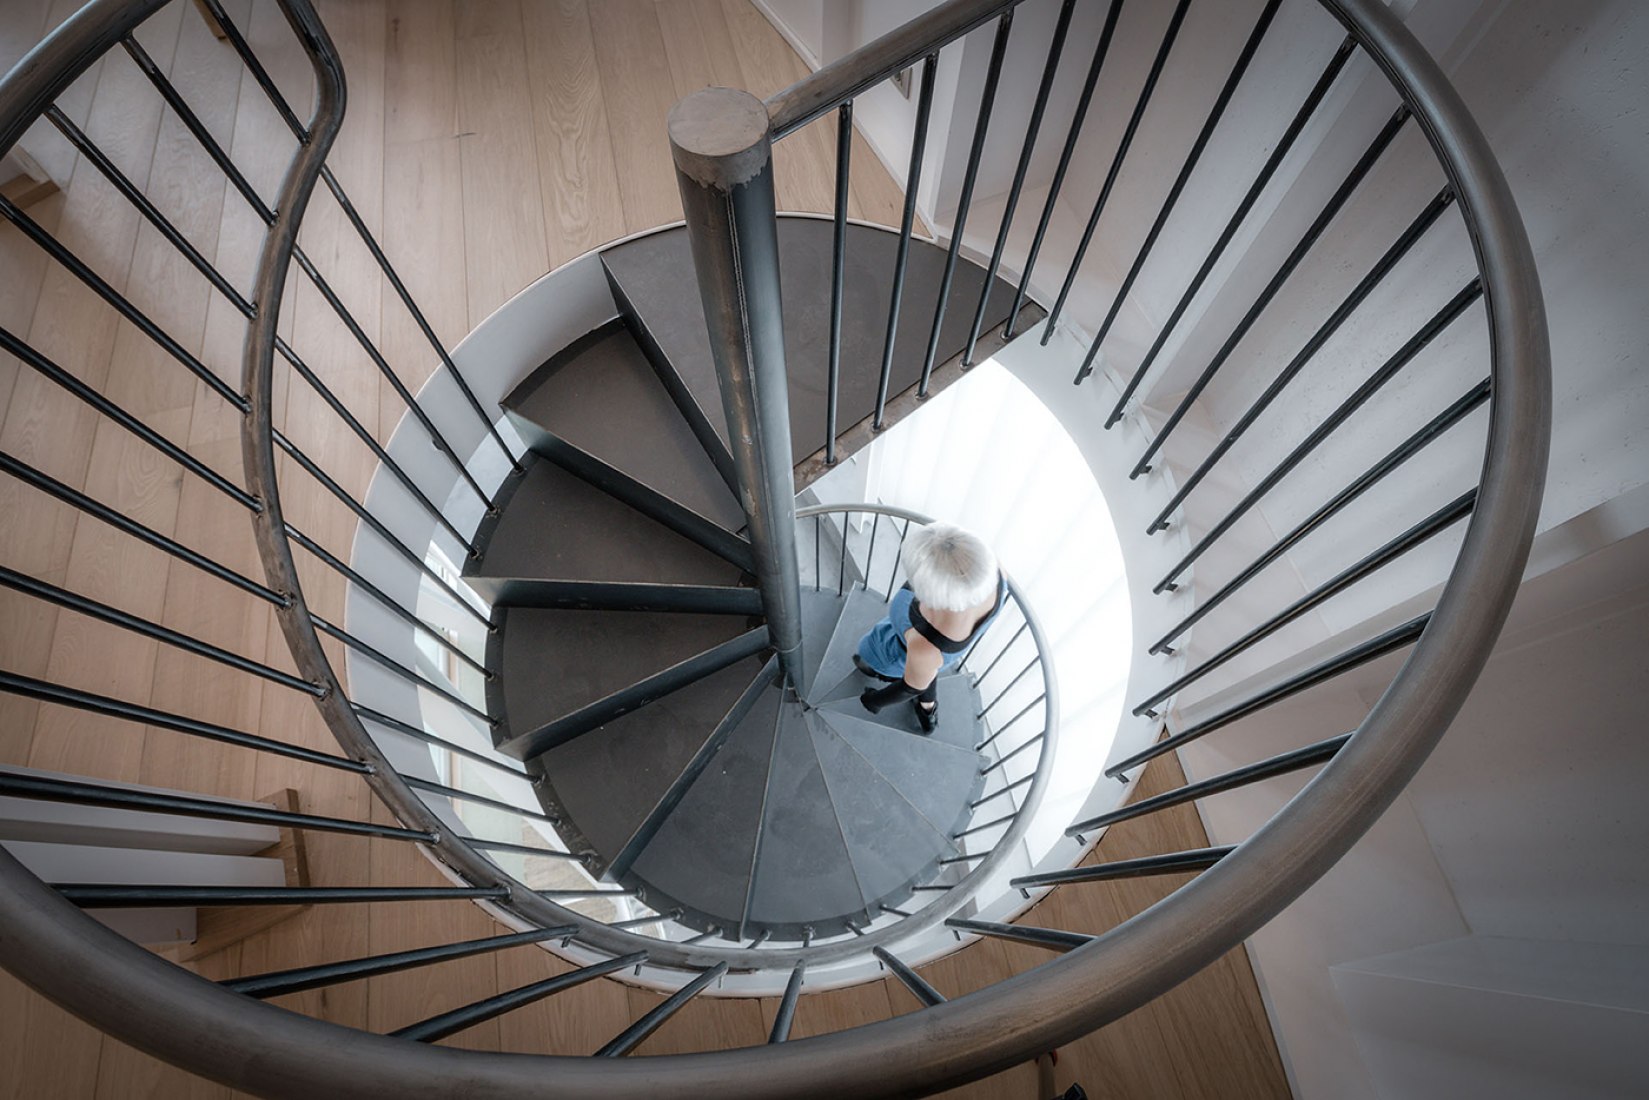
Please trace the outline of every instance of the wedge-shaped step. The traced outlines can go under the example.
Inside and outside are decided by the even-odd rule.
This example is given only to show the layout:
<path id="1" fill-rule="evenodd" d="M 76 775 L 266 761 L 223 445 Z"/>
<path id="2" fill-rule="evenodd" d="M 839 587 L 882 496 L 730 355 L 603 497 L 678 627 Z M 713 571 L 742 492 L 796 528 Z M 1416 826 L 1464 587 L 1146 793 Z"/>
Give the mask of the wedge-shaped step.
<path id="1" fill-rule="evenodd" d="M 503 504 L 502 514 L 487 540 L 482 557 L 467 564 L 465 574 L 473 588 L 490 598 L 489 578 L 518 578 L 736 586 L 743 570 L 547 460 L 531 461 L 515 492 Z"/>
<path id="2" fill-rule="evenodd" d="M 518 723 L 510 728 L 516 732 L 497 744 L 498 751 L 519 760 L 527 760 L 597 731 L 619 717 L 655 703 L 729 666 L 766 650 L 770 646 L 767 628 L 757 627 L 651 674 L 537 727 L 523 730 Z"/>
<path id="3" fill-rule="evenodd" d="M 752 616 L 762 613 L 760 594 L 756 588 L 720 586 L 652 584 L 632 582 L 553 580 L 522 578 L 489 578 L 494 608 L 521 608 L 658 612 L 695 612 Z"/>
<path id="4" fill-rule="evenodd" d="M 503 403 L 529 447 L 537 449 L 539 428 L 554 435 L 732 532 L 746 523 L 740 505 L 680 413 L 630 330 L 618 320 L 581 338 L 527 377 Z M 697 306 L 697 294 L 685 295 Z"/>
<path id="5" fill-rule="evenodd" d="M 546 777 L 539 793 L 547 811 L 564 819 L 563 831 L 575 829 L 577 835 L 568 839 L 597 854 L 603 863 L 611 861 L 623 848 L 761 668 L 761 662 L 748 658 L 680 689 L 652 705 L 611 720 L 598 729 L 539 757 L 535 764 Z"/>
<path id="6" fill-rule="evenodd" d="M 983 727 L 976 717 L 980 708 L 977 693 L 968 674 L 951 671 L 939 675 L 937 689 L 940 722 L 930 739 L 970 751 L 984 738 Z M 921 733 L 912 704 L 903 702 L 886 707 L 878 714 L 872 715 L 861 706 L 858 697 L 864 687 L 880 685 L 855 672 L 819 703 L 821 710 L 876 722 L 890 729 L 913 735 Z"/>
<path id="7" fill-rule="evenodd" d="M 929 877 L 940 859 L 957 851 L 948 835 L 830 728 L 827 716 L 814 711 L 807 716 L 810 733 L 856 877 L 869 905 L 905 893 L 918 879 Z M 913 757 L 927 758 L 913 737 L 889 733 L 889 738 L 901 738 L 904 748 Z M 951 816 L 967 807 L 965 796 L 953 802 Z"/>
<path id="8" fill-rule="evenodd" d="M 668 900 L 699 916 L 705 925 L 720 925 L 730 937 L 737 936 L 749 890 L 776 732 L 780 692 L 774 688 L 761 693 L 750 708 L 631 865 L 630 874 L 646 887 L 656 907 Z"/>
<path id="9" fill-rule="evenodd" d="M 852 659 L 860 639 L 884 614 L 887 606 L 880 593 L 871 593 L 862 588 L 856 588 L 848 593 L 827 646 L 817 659 L 817 664 L 809 679 L 808 704 L 817 706 L 822 700 L 832 697 L 851 676 L 855 687 L 852 694 L 856 696 L 863 685 L 869 683 L 856 672 Z"/>
<path id="10" fill-rule="evenodd" d="M 804 696 L 835 629 L 844 601 L 834 590 L 820 591 L 805 587 L 801 589 L 803 680 L 802 692 Z"/>
<path id="11" fill-rule="evenodd" d="M 792 935 L 804 926 L 863 913 L 867 901 L 856 877 L 802 709 L 787 700 L 781 711 L 746 916 L 747 929 L 773 926 Z"/>
<path id="12" fill-rule="evenodd" d="M 699 297 L 680 290 L 695 285 L 694 268 L 685 229 L 674 229 L 638 238 L 604 251 L 602 257 L 621 309 L 643 348 L 662 359 L 653 364 L 662 374 L 673 372 L 692 404 L 683 414 L 699 419 L 725 443 L 727 432 Z M 781 216 L 778 232 L 794 462 L 799 462 L 824 446 L 834 224 L 824 219 Z M 898 233 L 852 224 L 847 230 L 841 361 L 860 368 L 842 370 L 838 425 L 845 429 L 873 412 L 887 324 Z M 912 242 L 896 341 L 890 393 L 898 394 L 916 383 L 922 371 L 947 250 L 922 241 Z M 945 362 L 963 351 L 984 280 L 984 269 L 964 259 L 957 266 L 935 361 Z M 1015 288 L 1000 278 L 994 281 L 984 326 L 987 331 L 1004 321 Z"/>
<path id="13" fill-rule="evenodd" d="M 921 737 L 874 722 L 868 712 L 863 717 L 826 710 L 816 712 L 822 722 L 935 828 L 949 837 L 953 835 L 967 815 L 968 805 L 983 784 L 980 772 L 985 760 L 977 753 L 931 737 Z M 972 717 L 972 711 L 955 719 L 959 722 Z"/>
<path id="14" fill-rule="evenodd" d="M 515 608 L 503 619 L 499 681 L 504 703 L 503 713 L 512 734 L 520 734 L 542 726 L 746 632 L 747 618 L 735 615 Z"/>

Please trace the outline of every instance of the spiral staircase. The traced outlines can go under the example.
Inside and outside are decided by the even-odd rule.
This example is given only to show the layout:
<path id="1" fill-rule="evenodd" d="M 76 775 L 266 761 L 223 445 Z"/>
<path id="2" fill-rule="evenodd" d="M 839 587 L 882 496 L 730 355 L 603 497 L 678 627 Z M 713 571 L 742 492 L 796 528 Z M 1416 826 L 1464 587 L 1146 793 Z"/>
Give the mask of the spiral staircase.
<path id="1" fill-rule="evenodd" d="M 378 809 L 343 818 L 12 768 L 0 770 L 0 797 L 415 844 L 451 885 L 408 887 L 348 876 L 322 885 L 250 886 L 42 881 L 9 854 L 0 858 L 0 963 L 108 1034 L 192 1071 L 261 1095 L 905 1095 L 929 1092 L 1019 1063 L 1125 1015 L 1236 946 L 1332 866 L 1413 775 L 1464 699 L 1506 616 L 1532 535 L 1545 465 L 1547 352 L 1538 286 L 1516 211 L 1484 140 L 1437 67 L 1380 3 L 1323 0 L 1347 36 L 1279 137 L 1151 347 L 1129 371 L 1112 362 L 1105 345 L 1160 232 L 1279 12 L 1267 2 L 1099 324 L 1089 331 L 1082 264 L 1191 2 L 1176 4 L 1078 242 L 1050 239 L 1049 226 L 1124 4 L 1108 5 L 1039 223 L 1023 258 L 1007 248 L 1045 112 L 1078 4 L 1060 5 L 1028 119 L 992 115 L 1017 10 L 1016 0 L 953 0 L 766 100 L 713 88 L 680 103 L 670 133 L 687 222 L 598 250 L 601 308 L 529 363 L 501 361 L 496 333 L 511 325 L 567 326 L 568 272 L 554 272 L 449 351 L 327 164 L 346 111 L 343 63 L 308 0 L 279 2 L 315 83 L 314 115 L 304 122 L 220 0 L 200 5 L 296 139 L 278 194 L 262 195 L 135 37 L 163 2 L 92 0 L 0 82 L 0 149 L 44 117 L 245 321 L 243 376 L 229 382 L 9 199 L 0 214 L 237 416 L 245 477 L 237 481 L 8 329 L 0 343 L 25 369 L 240 509 L 256 540 L 263 578 L 248 576 L 18 456 L 5 455 L 5 474 L 272 609 L 292 659 L 260 661 L 60 584 L 52 568 L 0 568 L 9 592 L 274 685 L 320 713 L 339 750 L 326 752 L 7 669 L 5 693 L 226 744 L 365 785 Z M 1295 267 L 1410 120 L 1416 121 L 1449 182 L 1257 399 L 1233 434 L 1245 432 L 1434 223 L 1456 209 L 1470 231 L 1475 275 L 1288 451 L 1272 476 L 1222 517 L 1198 517 L 1198 540 L 1155 590 L 1191 588 L 1190 563 L 1480 299 L 1493 335 L 1487 377 L 1348 484 L 1229 585 L 1199 599 L 1149 651 L 1152 688 L 1131 709 L 1152 740 L 1118 745 L 1084 812 L 1055 824 L 1074 844 L 1032 853 L 1024 839 L 1043 811 L 1061 727 L 1050 640 L 1012 576 L 1004 616 L 940 687 L 941 728 L 921 738 L 905 712 L 864 713 L 848 654 L 901 583 L 899 549 L 921 515 L 872 503 L 796 508 L 794 493 L 1000 346 L 1076 346 L 1074 382 L 1115 405 L 1103 427 L 1150 433 L 1135 478 L 1166 462 L 1162 447 Z M 1167 421 L 1149 423 L 1132 402 L 1180 320 L 1353 55 L 1380 69 L 1402 101 Z M 512 932 L 211 982 L 144 950 L 79 911 L 201 905 L 249 907 L 470 898 Z M 262 225 L 261 251 L 248 289 L 226 278 L 56 103 L 78 74 L 115 49 L 125 51 Z M 1192 625 L 1240 585 L 1484 403 L 1492 409 L 1482 473 L 1468 492 L 1367 554 L 1195 666 L 1178 656 Z M 1193 723 L 1160 721 L 1184 690 L 1331 597 L 1464 519 L 1467 533 L 1434 610 L 1303 666 Z M 1347 670 L 1406 649 L 1408 658 L 1357 731 L 1119 808 L 1120 784 L 1150 760 Z M 552 949 L 574 968 L 379 1035 L 265 1005 L 259 999 L 526 944 Z M 669 993 L 589 1058 L 471 1052 L 435 1042 L 576 985 L 610 976 Z M 1073 865 L 1108 826 L 1262 779 L 1322 765 L 1304 791 L 1244 843 Z M 324 187 L 441 363 L 416 394 L 358 323 L 297 236 L 313 197 Z M 914 214 L 941 50 L 986 27 L 994 37 L 948 245 L 917 239 Z M 855 97 L 921 64 L 902 226 L 849 224 L 846 199 Z M 289 282 L 318 292 L 408 411 L 382 442 L 280 320 Z M 623 1059 L 693 997 L 738 990 L 781 995 L 767 1045 L 666 1057 Z M 776 217 L 772 144 L 832 113 L 839 131 L 835 218 Z M 1033 900 L 1096 882 L 1192 873 L 1194 877 L 1141 915 L 1091 934 L 1018 921 Z M 787 1042 L 803 991 L 873 978 L 886 968 L 923 1008 L 870 1027 Z M 916 968 L 983 935 L 1058 952 L 1054 961 L 948 1001 Z M 962 254 L 987 134 L 1014 125 L 1025 135 L 992 249 Z M 302 391 L 330 433 L 358 438 L 376 462 L 364 491 L 334 476 L 274 395 Z M 355 517 L 347 548 L 312 537 L 281 492 L 302 477 Z M 1182 521 L 1182 504 L 1232 444 L 1228 437 L 1186 479 L 1154 478 L 1152 535 Z M 1063 281 L 1035 282 L 1043 247 L 1070 254 Z"/>

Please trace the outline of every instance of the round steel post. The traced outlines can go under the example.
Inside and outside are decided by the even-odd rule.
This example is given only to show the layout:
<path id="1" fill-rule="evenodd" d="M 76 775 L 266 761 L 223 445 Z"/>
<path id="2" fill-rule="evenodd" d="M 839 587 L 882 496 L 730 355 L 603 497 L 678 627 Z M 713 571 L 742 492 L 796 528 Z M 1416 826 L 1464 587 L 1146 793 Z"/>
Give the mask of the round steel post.
<path id="1" fill-rule="evenodd" d="M 769 123 L 764 102 L 744 91 L 709 87 L 679 101 L 669 115 L 668 130 L 719 385 L 770 638 L 790 682 L 802 683 L 800 586 L 795 544 L 794 488 Z"/>

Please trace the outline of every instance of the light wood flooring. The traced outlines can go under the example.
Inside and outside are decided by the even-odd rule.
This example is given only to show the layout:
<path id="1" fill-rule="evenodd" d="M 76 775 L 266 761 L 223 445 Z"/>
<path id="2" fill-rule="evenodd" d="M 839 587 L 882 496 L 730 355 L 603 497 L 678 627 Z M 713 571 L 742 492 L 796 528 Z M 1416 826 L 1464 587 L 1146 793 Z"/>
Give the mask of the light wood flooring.
<path id="1" fill-rule="evenodd" d="M 602 242 L 680 217 L 662 119 L 675 99 L 708 83 L 772 93 L 806 68 L 747 0 L 324 0 L 320 7 L 347 63 L 350 112 L 331 164 L 448 346 L 534 278 Z M 0 324 L 239 484 L 239 421 L 231 408 L 8 225 L 0 225 Z M 336 747 L 307 696 L 6 591 L 0 591 L 0 667 L 323 750 Z M 287 670 L 285 643 L 267 605 L 8 478 L 0 478 L 0 563 Z M 12 359 L 0 354 L 0 449 L 248 575 L 263 574 L 240 506 Z M 1081 1079 L 1093 1096 L 1279 1096 L 1287 1091 L 1245 959 L 1239 951 L 1173 994 L 1066 1050 L 1060 1080 Z M 353 777 L 139 725 L 0 694 L 0 762 L 241 798 L 296 787 L 308 812 L 388 821 Z M 81 79 L 60 104 L 237 286 L 246 292 L 262 227 L 135 68 L 118 53 Z M 34 142 L 73 170 L 63 190 L 29 213 L 216 372 L 237 380 L 243 320 L 85 161 L 75 162 L 54 133 L 37 131 Z M 0 974 L 0 1098 L 221 1096 L 229 1092 L 126 1048 Z M 293 143 L 233 54 L 181 0 L 156 14 L 137 36 L 266 198 L 273 194 Z M 193 965 L 217 978 L 486 935 L 496 926 L 467 901 L 317 908 Z M 566 968 L 528 947 L 281 999 L 289 1008 L 382 1031 Z M 404 380 L 415 389 L 434 362 L 426 343 L 329 197 L 320 196 L 305 223 L 303 245 Z M 657 999 L 613 982 L 595 982 L 448 1039 L 467 1048 L 584 1053 L 603 1043 Z M 313 287 L 299 276 L 288 284 L 282 328 L 311 367 L 383 439 L 403 413 L 398 397 Z M 276 421 L 344 487 L 361 492 L 374 463 L 307 386 L 278 370 Z M 309 849 L 316 884 L 437 884 L 435 872 L 406 844 L 314 835 Z M 651 1037 L 642 1054 L 760 1043 L 774 1008 L 770 1002 L 701 999 Z M 835 136 L 827 119 L 778 146 L 776 175 L 782 209 L 830 210 Z M 1059 890 L 1031 919 L 1055 927 L 1101 930 L 1151 901 L 1160 883 Z M 273 2 L 233 0 L 227 5 L 303 114 L 309 97 L 306 67 Z M 882 1019 L 915 1006 L 903 989 L 884 982 L 803 1000 L 796 1036 Z M 927 969 L 939 989 L 953 995 L 1046 960 L 1037 952 L 986 942 Z M 355 520 L 295 467 L 281 481 L 289 521 L 343 554 Z M 0 67 L 9 64 L 77 6 L 70 0 L 7 0 L 0 8 Z M 896 225 L 901 192 L 861 141 L 855 150 L 850 214 Z M 1110 858 L 1203 843 L 1193 814 L 1117 829 L 1104 842 Z M 307 599 L 327 616 L 340 614 L 339 578 L 300 554 Z M 1035 1073 L 1028 1066 L 956 1093 L 972 1097 L 1032 1097 Z"/>

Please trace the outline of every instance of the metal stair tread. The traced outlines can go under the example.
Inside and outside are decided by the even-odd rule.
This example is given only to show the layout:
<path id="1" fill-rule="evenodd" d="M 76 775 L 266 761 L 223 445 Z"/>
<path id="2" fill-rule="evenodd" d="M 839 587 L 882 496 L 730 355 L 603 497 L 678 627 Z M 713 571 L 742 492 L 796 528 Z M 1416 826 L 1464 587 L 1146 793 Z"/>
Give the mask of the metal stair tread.
<path id="1" fill-rule="evenodd" d="M 703 613 L 655 613 L 626 611 L 511 608 L 503 618 L 498 684 L 504 703 L 504 718 L 511 735 L 518 735 L 542 726 L 743 633 L 747 622 L 738 616 Z"/>
<path id="2" fill-rule="evenodd" d="M 601 253 L 608 275 L 657 345 L 724 443 L 728 437 L 699 296 L 680 291 L 697 283 L 685 229 L 677 227 L 627 241 Z M 792 434 L 792 462 L 800 462 L 824 446 L 833 234 L 831 220 L 799 216 L 779 216 L 778 237 Z M 848 225 L 841 357 L 844 362 L 880 363 L 887 323 L 898 234 L 868 226 Z M 911 240 L 904 303 L 898 323 L 890 394 L 897 394 L 916 384 L 920 375 L 947 250 L 919 239 Z M 984 269 L 963 257 L 957 265 L 936 359 L 942 363 L 963 351 L 984 277 Z M 870 415 L 875 406 L 877 371 L 844 371 L 840 381 L 838 426 L 843 429 Z M 983 330 L 989 331 L 1005 320 L 1014 288 L 999 277 L 993 285 Z"/>
<path id="3" fill-rule="evenodd" d="M 982 728 L 976 717 L 980 708 L 978 694 L 968 674 L 951 671 L 938 677 L 937 693 L 940 715 L 939 727 L 927 738 L 959 749 L 972 750 L 983 739 Z M 820 710 L 868 721 L 888 729 L 915 735 L 921 732 L 911 704 L 904 703 L 885 708 L 874 717 L 857 701 L 861 690 L 873 683 L 855 671 L 829 696 L 818 705 Z M 966 716 L 964 720 L 957 720 L 956 715 Z"/>
<path id="4" fill-rule="evenodd" d="M 820 712 L 811 712 L 808 725 L 853 867 L 869 906 L 907 894 L 910 886 L 931 876 L 939 859 L 958 850 L 943 827 L 917 807 L 833 730 Z M 967 797 L 965 792 L 954 801 L 954 810 L 966 810 Z"/>
<path id="5" fill-rule="evenodd" d="M 801 707 L 786 699 L 782 706 L 746 917 L 750 925 L 797 929 L 804 925 L 853 916 L 864 912 L 866 900 L 854 871 Z"/>
<path id="6" fill-rule="evenodd" d="M 931 737 L 915 736 L 875 722 L 868 713 L 861 717 L 837 711 L 823 710 L 815 712 L 828 728 L 937 829 L 949 837 L 968 810 L 968 804 L 982 784 L 980 754 Z"/>
<path id="7" fill-rule="evenodd" d="M 550 462 L 540 459 L 529 463 L 519 485 L 504 506 L 479 559 L 473 559 L 465 566 L 464 575 L 477 590 L 488 595 L 488 577 L 716 585 L 736 585 L 743 574 L 736 566 Z"/>
<path id="8" fill-rule="evenodd" d="M 581 841 L 607 862 L 615 857 L 710 734 L 720 718 L 759 671 L 763 662 L 754 657 L 725 668 L 536 758 L 533 766 L 546 776 L 538 791 L 545 811 L 564 818 L 563 833 L 572 827 Z"/>
<path id="9" fill-rule="evenodd" d="M 687 508 L 735 533 L 746 521 L 736 496 L 729 490 L 672 401 L 632 333 L 622 322 L 615 322 L 594 331 L 552 358 L 525 380 L 502 402 L 530 447 L 533 427 L 541 427 L 671 498 Z"/>
<path id="10" fill-rule="evenodd" d="M 817 705 L 839 687 L 847 677 L 857 675 L 852 660 L 858 641 L 869 628 L 883 616 L 887 605 L 879 593 L 872 593 L 861 587 L 856 587 L 847 593 L 828 644 L 810 680 L 806 700 L 811 705 Z"/>

